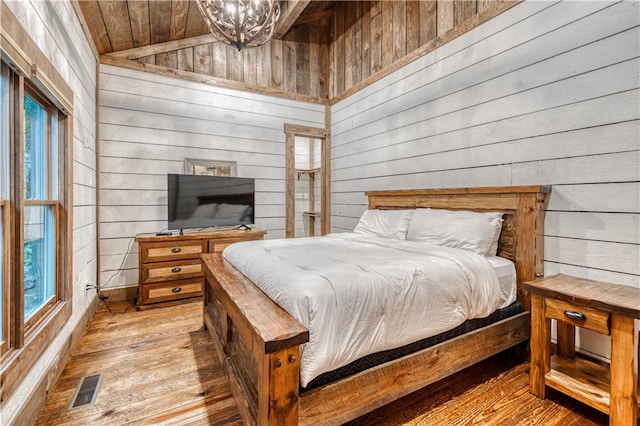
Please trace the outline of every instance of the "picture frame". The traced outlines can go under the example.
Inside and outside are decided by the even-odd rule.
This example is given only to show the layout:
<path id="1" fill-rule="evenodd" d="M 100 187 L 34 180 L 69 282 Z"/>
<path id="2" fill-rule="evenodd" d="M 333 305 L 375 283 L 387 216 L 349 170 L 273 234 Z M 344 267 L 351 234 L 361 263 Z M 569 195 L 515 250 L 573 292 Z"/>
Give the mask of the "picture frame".
<path id="1" fill-rule="evenodd" d="M 237 177 L 237 162 L 233 161 L 210 160 L 194 159 L 186 158 L 184 165 L 184 173 L 187 174 L 199 175 Z"/>

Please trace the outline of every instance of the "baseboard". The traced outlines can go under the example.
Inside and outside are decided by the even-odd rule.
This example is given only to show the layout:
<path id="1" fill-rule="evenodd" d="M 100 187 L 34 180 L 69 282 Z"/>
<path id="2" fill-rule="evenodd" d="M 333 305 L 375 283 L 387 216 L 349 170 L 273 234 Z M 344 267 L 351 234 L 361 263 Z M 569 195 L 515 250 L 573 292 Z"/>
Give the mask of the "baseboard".
<path id="1" fill-rule="evenodd" d="M 107 297 L 108 301 L 131 301 L 136 299 L 137 295 L 138 287 L 129 287 L 109 289 L 101 289 L 99 294 L 103 297 Z"/>
<path id="2" fill-rule="evenodd" d="M 63 346 L 63 349 L 52 362 L 48 370 L 43 376 L 20 411 L 15 418 L 20 420 L 20 424 L 33 424 L 45 403 L 48 396 L 64 369 L 81 337 L 85 334 L 87 328 L 100 304 L 100 300 L 96 297 L 88 308 Z"/>

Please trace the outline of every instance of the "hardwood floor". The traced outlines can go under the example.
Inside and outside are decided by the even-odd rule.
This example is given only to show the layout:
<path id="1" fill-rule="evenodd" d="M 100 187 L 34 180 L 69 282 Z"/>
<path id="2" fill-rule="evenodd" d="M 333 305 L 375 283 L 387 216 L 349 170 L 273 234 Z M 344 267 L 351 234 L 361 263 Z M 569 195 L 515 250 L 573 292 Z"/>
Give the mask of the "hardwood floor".
<path id="1" fill-rule="evenodd" d="M 227 382 L 208 335 L 202 328 L 202 303 L 193 303 L 145 311 L 126 310 L 127 304 L 112 302 L 111 307 L 116 314 L 112 316 L 103 306 L 97 313 L 55 386 L 37 420 L 37 425 L 162 424 L 187 425 L 240 425 L 239 416 Z M 550 392 L 548 400 L 539 400 L 528 392 L 528 366 L 508 353 L 503 353 L 358 419 L 350 425 L 517 425 L 599 425 L 608 423 L 608 417 L 558 393 Z M 93 405 L 67 410 L 81 377 L 103 372 L 102 384 L 96 401 Z"/>
<path id="2" fill-rule="evenodd" d="M 202 303 L 193 303 L 145 311 L 137 311 L 130 307 L 124 315 L 117 314 L 127 308 L 127 304 L 113 303 L 111 307 L 117 315 L 112 315 L 103 307 L 97 312 L 85 335 L 79 343 L 36 421 L 37 425 L 157 424 L 240 425 L 240 419 L 227 381 L 207 332 L 202 329 Z M 95 404 L 68 410 L 76 388 L 82 377 L 103 372 L 102 383 Z"/>

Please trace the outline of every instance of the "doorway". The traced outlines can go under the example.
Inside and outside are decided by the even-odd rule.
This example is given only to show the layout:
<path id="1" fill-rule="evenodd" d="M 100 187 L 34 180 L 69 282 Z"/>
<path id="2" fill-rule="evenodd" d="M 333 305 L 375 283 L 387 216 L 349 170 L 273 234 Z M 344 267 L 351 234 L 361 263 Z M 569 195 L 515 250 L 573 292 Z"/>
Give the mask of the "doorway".
<path id="1" fill-rule="evenodd" d="M 286 238 L 324 235 L 328 232 L 329 226 L 328 196 L 330 189 L 330 171 L 328 139 L 326 129 L 289 124 L 285 124 L 286 144 Z"/>

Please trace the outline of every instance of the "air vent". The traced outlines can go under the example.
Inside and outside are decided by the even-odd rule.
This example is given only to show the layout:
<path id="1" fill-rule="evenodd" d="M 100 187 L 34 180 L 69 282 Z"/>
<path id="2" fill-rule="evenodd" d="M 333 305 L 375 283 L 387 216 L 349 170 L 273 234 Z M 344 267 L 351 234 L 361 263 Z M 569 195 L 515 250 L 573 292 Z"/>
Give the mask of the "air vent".
<path id="1" fill-rule="evenodd" d="M 87 376 L 82 379 L 77 389 L 71 404 L 70 409 L 92 404 L 95 402 L 102 378 L 102 374 L 95 374 L 97 375 Z"/>

